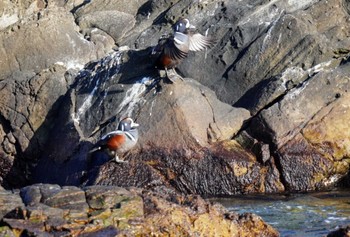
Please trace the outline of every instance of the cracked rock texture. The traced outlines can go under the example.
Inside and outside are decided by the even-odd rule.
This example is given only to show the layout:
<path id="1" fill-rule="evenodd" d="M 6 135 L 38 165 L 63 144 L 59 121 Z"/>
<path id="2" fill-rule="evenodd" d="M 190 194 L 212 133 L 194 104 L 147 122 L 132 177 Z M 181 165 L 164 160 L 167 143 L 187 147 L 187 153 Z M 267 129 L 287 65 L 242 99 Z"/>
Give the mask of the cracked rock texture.
<path id="1" fill-rule="evenodd" d="M 33 236 L 147 236 L 155 235 L 160 236 L 168 235 L 173 236 L 193 236 L 198 235 L 211 236 L 215 235 L 226 236 L 279 236 L 278 232 L 256 215 L 252 214 L 237 214 L 226 210 L 220 204 L 210 203 L 195 195 L 180 195 L 168 190 L 160 192 L 148 191 L 134 188 L 126 189 L 118 187 L 98 186 L 92 186 L 82 189 L 70 186 L 61 187 L 57 185 L 41 184 L 23 187 L 19 193 L 11 193 L 10 191 L 0 190 L 0 202 L 7 200 L 11 196 L 11 203 L 0 207 L 0 212 L 3 225 L 0 228 L 0 234 L 4 236 L 16 236 L 20 235 Z"/>
<path id="2" fill-rule="evenodd" d="M 349 5 L 346 0 L 266 1 L 198 1 L 184 0 L 170 1 L 142 0 L 130 2 L 113 0 L 77 1 L 7 1 L 0 3 L 0 50 L 3 56 L 0 60 L 0 173 L 1 183 L 5 188 L 22 187 L 28 183 L 39 182 L 55 183 L 61 185 L 89 185 L 96 184 L 140 187 L 144 188 L 167 187 L 186 193 L 210 195 L 318 190 L 349 183 L 349 62 L 350 45 L 349 34 Z M 171 32 L 171 25 L 180 17 L 186 17 L 203 33 L 215 36 L 217 44 L 205 52 L 191 53 L 177 69 L 186 78 L 172 83 L 162 78 L 153 67 L 152 48 L 161 36 Z M 102 135 L 115 129 L 119 119 L 131 115 L 140 125 L 140 138 L 136 148 L 120 157 L 130 162 L 122 164 L 111 163 L 103 152 L 88 154 L 93 145 Z"/>

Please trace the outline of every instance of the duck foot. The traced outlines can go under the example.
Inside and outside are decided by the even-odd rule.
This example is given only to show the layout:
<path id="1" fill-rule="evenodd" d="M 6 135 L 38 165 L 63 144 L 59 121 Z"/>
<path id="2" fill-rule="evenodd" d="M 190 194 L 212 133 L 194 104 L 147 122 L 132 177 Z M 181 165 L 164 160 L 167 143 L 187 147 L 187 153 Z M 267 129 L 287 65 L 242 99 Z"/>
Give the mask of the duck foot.
<path id="1" fill-rule="evenodd" d="M 121 160 L 120 160 L 118 156 L 115 156 L 115 162 L 118 163 L 129 163 L 127 161 Z"/>
<path id="2" fill-rule="evenodd" d="M 179 79 L 184 80 L 181 76 L 177 74 L 174 68 L 170 69 L 172 70 L 167 70 L 167 69 L 165 70 L 166 76 L 169 80 L 173 83 L 177 80 Z"/>
<path id="3" fill-rule="evenodd" d="M 167 77 L 167 74 L 165 70 L 158 70 L 159 74 L 160 77 L 163 78 Z"/>

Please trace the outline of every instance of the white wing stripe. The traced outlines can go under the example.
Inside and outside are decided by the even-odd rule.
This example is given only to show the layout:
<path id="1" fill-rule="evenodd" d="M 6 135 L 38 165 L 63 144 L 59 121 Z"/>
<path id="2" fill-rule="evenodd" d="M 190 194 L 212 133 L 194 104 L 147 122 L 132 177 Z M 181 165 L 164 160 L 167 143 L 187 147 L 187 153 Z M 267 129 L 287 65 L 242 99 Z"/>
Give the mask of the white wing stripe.
<path id="1" fill-rule="evenodd" d="M 131 134 L 129 132 L 125 132 L 125 135 L 130 139 L 133 141 L 136 141 L 135 137 Z"/>

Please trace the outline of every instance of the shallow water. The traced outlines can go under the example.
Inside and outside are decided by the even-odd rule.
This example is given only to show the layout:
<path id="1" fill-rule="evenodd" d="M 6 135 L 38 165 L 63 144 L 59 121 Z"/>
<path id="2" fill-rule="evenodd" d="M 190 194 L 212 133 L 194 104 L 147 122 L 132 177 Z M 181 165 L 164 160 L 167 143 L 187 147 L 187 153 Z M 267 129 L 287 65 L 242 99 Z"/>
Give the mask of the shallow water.
<path id="1" fill-rule="evenodd" d="M 282 237 L 314 237 L 325 236 L 331 231 L 340 226 L 350 225 L 350 190 L 344 190 L 340 191 L 324 192 L 307 194 L 275 195 L 240 196 L 236 197 L 211 199 L 222 204 L 230 210 L 240 213 L 251 212 L 260 216 L 268 223 L 277 229 L 280 233 Z"/>

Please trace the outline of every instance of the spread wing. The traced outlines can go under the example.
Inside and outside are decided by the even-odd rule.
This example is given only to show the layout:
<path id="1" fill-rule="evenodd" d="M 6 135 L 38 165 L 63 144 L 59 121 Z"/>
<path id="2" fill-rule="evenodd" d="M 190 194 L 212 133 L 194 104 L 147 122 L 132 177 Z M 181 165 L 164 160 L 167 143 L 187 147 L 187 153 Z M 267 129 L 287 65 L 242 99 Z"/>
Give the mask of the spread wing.
<path id="1" fill-rule="evenodd" d="M 165 55 L 169 57 L 173 60 L 177 60 L 181 59 L 186 58 L 188 53 L 188 48 L 187 50 L 181 45 L 180 41 L 184 39 L 180 36 L 180 40 L 176 35 L 172 36 L 171 36 L 167 38 L 162 38 L 159 40 L 157 45 L 153 48 L 152 53 L 154 55 L 159 55 L 163 53 Z"/>
<path id="2" fill-rule="evenodd" d="M 169 56 L 170 56 L 170 58 L 174 60 L 183 59 L 187 57 L 188 53 L 188 44 L 183 40 L 186 40 L 187 36 L 181 33 L 177 33 L 179 32 L 175 33 L 174 37 L 168 39 L 168 40 L 166 43 L 166 47 L 164 47 L 165 54 Z"/>
<path id="3" fill-rule="evenodd" d="M 189 50 L 192 51 L 199 51 L 209 48 L 215 44 L 215 40 L 209 37 L 201 35 L 200 33 L 196 33 L 189 37 Z"/>

